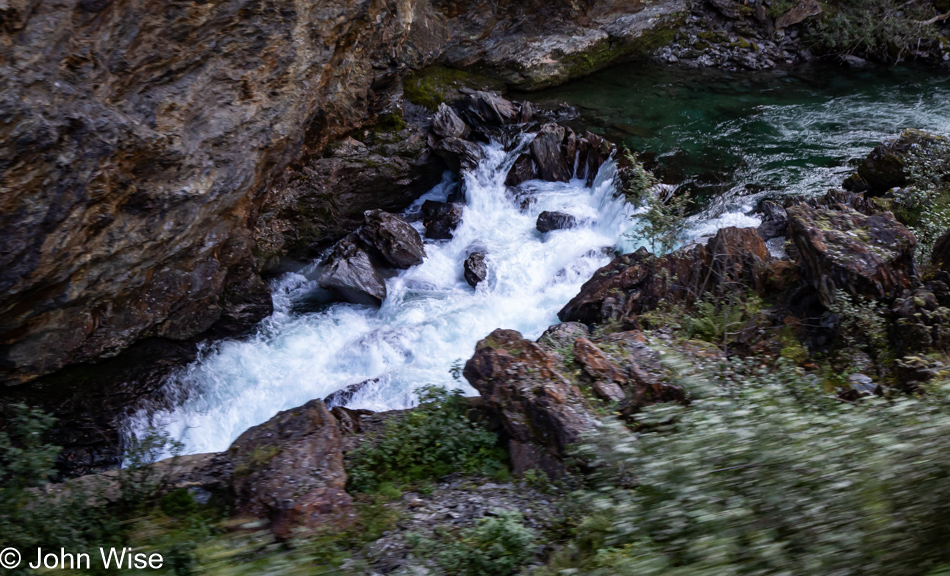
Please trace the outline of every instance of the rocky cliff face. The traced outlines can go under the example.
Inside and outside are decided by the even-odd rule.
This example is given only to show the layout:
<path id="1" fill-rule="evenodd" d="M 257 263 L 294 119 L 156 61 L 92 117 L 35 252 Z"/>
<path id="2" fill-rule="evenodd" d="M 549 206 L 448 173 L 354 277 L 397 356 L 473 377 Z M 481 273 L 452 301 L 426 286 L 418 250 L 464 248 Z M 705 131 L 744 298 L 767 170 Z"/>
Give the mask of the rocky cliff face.
<path id="1" fill-rule="evenodd" d="M 654 46 L 681 7 L 679 0 L 652 2 L 646 10 L 640 2 L 380 0 L 275 3 L 265 0 L 153 3 L 136 0 L 13 0 L 0 6 L 0 189 L 0 382 L 17 385 L 66 365 L 111 355 L 147 335 L 181 340 L 203 332 L 224 316 L 250 321 L 266 312 L 266 305 L 248 308 L 243 296 L 265 292 L 257 273 L 266 262 L 254 261 L 255 227 L 270 186 L 293 160 L 319 157 L 329 143 L 390 109 L 403 73 L 435 62 L 476 68 L 511 85 L 530 88 L 564 81 Z M 315 187 L 332 195 L 334 175 L 352 172 L 324 165 L 330 179 Z M 312 207 L 305 192 L 295 191 L 293 202 Z"/>

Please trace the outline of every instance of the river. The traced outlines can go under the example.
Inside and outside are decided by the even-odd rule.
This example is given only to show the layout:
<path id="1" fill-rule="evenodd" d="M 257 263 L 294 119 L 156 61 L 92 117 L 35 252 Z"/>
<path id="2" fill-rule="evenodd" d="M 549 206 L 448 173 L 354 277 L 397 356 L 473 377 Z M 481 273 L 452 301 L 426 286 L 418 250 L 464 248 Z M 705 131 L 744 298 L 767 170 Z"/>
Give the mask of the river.
<path id="1" fill-rule="evenodd" d="M 380 410 L 411 406 L 417 389 L 432 384 L 474 392 L 452 369 L 471 356 L 476 342 L 497 327 L 514 329 L 533 339 L 557 320 L 556 313 L 597 269 L 610 261 L 612 252 L 636 249 L 627 233 L 637 224 L 633 209 L 615 195 L 613 162 L 606 164 L 591 189 L 579 181 L 564 183 L 527 182 L 534 200 L 526 209 L 508 195 L 503 180 L 515 156 L 496 145 L 485 145 L 486 158 L 475 171 L 461 175 L 466 181 L 466 204 L 462 223 L 451 241 L 427 241 L 425 262 L 386 281 L 389 297 L 380 309 L 348 304 L 314 306 L 316 263 L 272 281 L 275 312 L 249 338 L 213 343 L 202 350 L 197 361 L 174 375 L 166 386 L 178 400 L 176 409 L 154 413 L 141 412 L 129 422 L 130 432 L 140 434 L 151 426 L 163 429 L 184 443 L 186 454 L 224 450 L 240 433 L 282 411 L 369 379 L 347 406 Z M 699 238 L 727 225 L 754 226 L 759 220 L 749 212 L 764 195 L 817 194 L 839 184 L 857 159 L 864 158 L 874 145 L 910 126 L 950 135 L 950 78 L 911 68 L 853 71 L 840 68 L 749 74 L 634 64 L 611 69 L 555 89 L 516 97 L 549 104 L 567 102 L 581 111 L 571 125 L 603 134 L 642 153 L 665 182 L 688 188 L 698 202 L 690 221 L 690 237 Z M 489 280 L 473 290 L 462 278 L 462 262 L 474 248 L 489 254 Z M 535 228 L 536 217 L 542 210 L 560 210 L 574 215 L 581 222 L 576 228 L 540 234 Z M 406 212 L 412 220 L 424 199 L 445 199 L 451 175 Z"/>

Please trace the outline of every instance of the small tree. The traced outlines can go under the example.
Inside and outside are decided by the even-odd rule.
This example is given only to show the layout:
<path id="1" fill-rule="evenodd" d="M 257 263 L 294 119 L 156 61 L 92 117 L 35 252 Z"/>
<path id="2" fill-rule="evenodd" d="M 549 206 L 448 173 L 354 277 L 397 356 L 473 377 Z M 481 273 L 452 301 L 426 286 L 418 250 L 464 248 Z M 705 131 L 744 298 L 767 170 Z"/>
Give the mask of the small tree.
<path id="1" fill-rule="evenodd" d="M 629 235 L 635 240 L 647 242 L 654 254 L 663 254 L 671 252 L 681 241 L 686 228 L 685 214 L 689 200 L 689 194 L 671 195 L 664 199 L 656 191 L 659 180 L 639 162 L 637 155 L 629 150 L 624 150 L 625 160 L 631 165 L 625 171 L 622 177 L 623 193 L 629 203 L 646 210 L 636 215 L 641 225 L 638 230 Z"/>

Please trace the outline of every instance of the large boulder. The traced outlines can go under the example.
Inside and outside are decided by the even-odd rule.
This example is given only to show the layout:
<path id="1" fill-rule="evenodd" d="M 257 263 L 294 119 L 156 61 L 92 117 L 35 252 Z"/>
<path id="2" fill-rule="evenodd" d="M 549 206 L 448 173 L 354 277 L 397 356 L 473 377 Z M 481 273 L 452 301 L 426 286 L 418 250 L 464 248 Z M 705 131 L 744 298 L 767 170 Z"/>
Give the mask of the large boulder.
<path id="1" fill-rule="evenodd" d="M 721 230 L 703 246 L 694 244 L 659 258 L 642 248 L 634 253 L 620 256 L 598 271 L 582 287 L 578 294 L 557 314 L 563 322 L 572 321 L 588 324 L 601 323 L 608 320 L 621 320 L 634 324 L 639 315 L 656 307 L 661 299 L 690 303 L 708 292 L 721 293 L 746 289 L 760 290 L 764 288 L 771 257 L 764 242 L 755 229 L 729 227 Z"/>
<path id="2" fill-rule="evenodd" d="M 836 290 L 843 290 L 853 295 L 880 300 L 892 300 L 901 295 L 904 290 L 912 290 L 919 285 L 914 263 L 914 252 L 917 242 L 913 234 L 888 212 L 868 216 L 848 208 L 838 210 L 816 209 L 806 205 L 797 205 L 788 209 L 789 218 L 788 235 L 794 244 L 797 262 L 802 269 L 806 280 L 817 290 L 823 304 L 834 304 Z"/>
<path id="3" fill-rule="evenodd" d="M 422 239 L 416 229 L 401 217 L 381 210 L 371 210 L 364 213 L 365 220 L 362 227 L 357 231 L 357 235 L 370 254 L 376 257 L 387 267 L 398 269 L 406 269 L 422 263 L 425 256 L 425 252 Z"/>
<path id="4" fill-rule="evenodd" d="M 573 155 L 568 159 L 563 145 L 568 138 L 568 133 L 573 137 L 573 132 L 557 124 L 545 124 L 541 128 L 530 145 L 530 153 L 536 167 L 538 177 L 546 181 L 553 181 L 568 182 L 573 175 Z"/>
<path id="5" fill-rule="evenodd" d="M 423 203 L 422 209 L 423 219 L 423 223 L 426 229 L 426 237 L 432 239 L 451 239 L 454 231 L 462 221 L 463 209 L 461 204 L 452 202 L 447 203 L 428 200 Z"/>
<path id="6" fill-rule="evenodd" d="M 300 407 L 281 412 L 267 422 L 244 432 L 224 454 L 232 467 L 232 484 L 235 514 L 268 519 L 276 536 L 286 539 L 292 536 L 296 528 L 332 527 L 338 531 L 353 520 L 352 499 L 345 491 L 347 476 L 344 466 L 340 432 L 337 420 L 321 400 L 313 400 Z"/>
<path id="7" fill-rule="evenodd" d="M 521 107 L 495 93 L 483 91 L 475 91 L 469 98 L 468 106 L 465 111 L 477 124 L 487 126 L 501 126 L 521 122 Z"/>
<path id="8" fill-rule="evenodd" d="M 856 192 L 867 192 L 872 195 L 880 195 L 895 187 L 905 186 L 913 176 L 912 171 L 915 166 L 927 166 L 929 171 L 946 174 L 950 173 L 950 139 L 919 130 L 909 129 L 902 132 L 899 138 L 884 142 L 876 147 L 860 164 L 856 173 L 843 182 L 845 187 Z"/>
<path id="9" fill-rule="evenodd" d="M 432 137 L 428 142 L 437 155 L 441 157 L 452 170 L 456 172 L 463 170 L 471 171 L 475 169 L 484 155 L 480 146 L 473 142 L 456 137 L 451 137 L 439 139 Z"/>
<path id="10" fill-rule="evenodd" d="M 363 248 L 354 234 L 337 243 L 322 264 L 317 279 L 318 285 L 331 291 L 347 302 L 378 306 L 385 300 L 387 292 L 384 280 L 372 263 L 370 255 Z"/>
<path id="11" fill-rule="evenodd" d="M 463 374 L 470 384 L 477 389 L 489 408 L 498 415 L 510 440 L 510 446 L 515 472 L 520 474 L 532 468 L 539 468 L 554 476 L 562 471 L 561 458 L 566 455 L 568 446 L 580 440 L 582 434 L 596 426 L 596 420 L 587 409 L 580 390 L 557 369 L 558 359 L 539 344 L 523 338 L 520 333 L 510 330 L 497 330 L 478 343 L 473 357 L 465 363 Z"/>
<path id="12" fill-rule="evenodd" d="M 555 211 L 544 211 L 539 214 L 536 223 L 536 229 L 542 233 L 546 233 L 555 230 L 569 229 L 575 226 L 577 222 L 575 217 L 567 213 Z"/>

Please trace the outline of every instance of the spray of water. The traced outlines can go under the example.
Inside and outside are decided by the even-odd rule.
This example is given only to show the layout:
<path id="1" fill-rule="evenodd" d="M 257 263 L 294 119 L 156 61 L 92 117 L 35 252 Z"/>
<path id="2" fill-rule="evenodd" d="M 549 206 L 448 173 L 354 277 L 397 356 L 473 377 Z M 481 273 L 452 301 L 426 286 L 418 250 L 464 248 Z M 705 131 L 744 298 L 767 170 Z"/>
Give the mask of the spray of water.
<path id="1" fill-rule="evenodd" d="M 471 357 L 476 342 L 498 327 L 517 330 L 532 338 L 557 321 L 556 313 L 597 269 L 610 261 L 613 250 L 629 226 L 632 208 L 617 197 L 614 181 L 616 169 L 612 160 L 604 165 L 591 189 L 578 179 L 567 183 L 529 182 L 522 185 L 529 202 L 511 196 L 503 181 L 518 152 L 505 152 L 499 144 L 484 145 L 485 158 L 475 170 L 464 174 L 466 199 L 463 220 L 450 241 L 427 242 L 425 262 L 386 281 L 388 298 L 380 309 L 339 303 L 318 312 L 297 313 L 294 305 L 307 300 L 316 290 L 316 263 L 299 272 L 285 275 L 273 284 L 275 311 L 252 338 L 217 343 L 201 351 L 199 360 L 177 374 L 168 383 L 169 390 L 180 395 L 172 411 L 140 412 L 129 423 L 132 434 L 157 426 L 182 441 L 188 454 L 223 450 L 245 429 L 263 422 L 279 412 L 328 395 L 349 385 L 373 379 L 348 402 L 347 407 L 383 410 L 411 406 L 416 389 L 431 384 L 473 392 L 464 381 L 455 380 L 449 372 L 454 363 Z M 489 278 L 473 290 L 463 279 L 463 262 L 474 249 L 488 254 Z M 580 224 L 575 228 L 540 234 L 535 228 L 537 216 L 543 210 L 560 210 L 574 215 Z M 451 184 L 448 177 L 406 211 L 412 216 L 426 199 L 445 200 Z"/>

